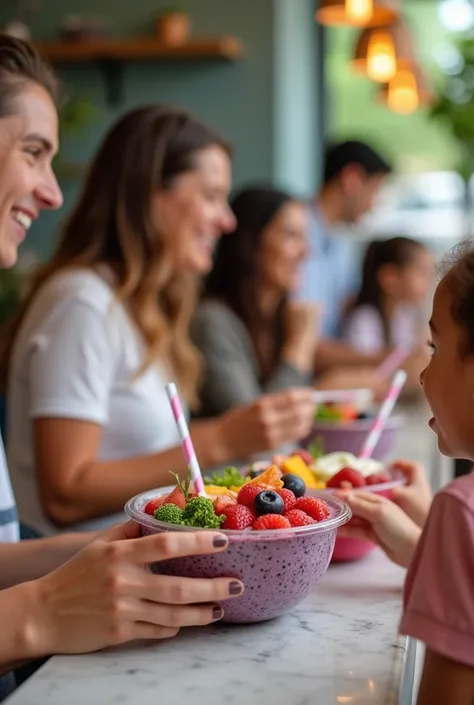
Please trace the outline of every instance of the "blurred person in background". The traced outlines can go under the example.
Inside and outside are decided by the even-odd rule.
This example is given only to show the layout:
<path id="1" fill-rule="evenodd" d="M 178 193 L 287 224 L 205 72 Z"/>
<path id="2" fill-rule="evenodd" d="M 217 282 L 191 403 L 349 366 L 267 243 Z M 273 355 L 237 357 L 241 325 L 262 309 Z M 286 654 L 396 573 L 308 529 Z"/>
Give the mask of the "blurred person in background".
<path id="1" fill-rule="evenodd" d="M 345 309 L 356 293 L 359 284 L 360 274 L 354 255 L 352 244 L 334 231 L 340 224 L 354 224 L 370 210 L 382 184 L 391 171 L 391 167 L 371 146 L 359 141 L 346 141 L 329 147 L 325 153 L 322 186 L 309 208 L 309 255 L 304 266 L 302 278 L 297 294 L 298 300 L 318 304 L 321 308 L 320 332 L 321 338 L 317 350 L 316 364 L 320 370 L 335 365 L 357 365 L 378 364 L 384 357 L 379 355 L 368 355 L 355 350 L 340 340 L 340 326 Z"/>
<path id="2" fill-rule="evenodd" d="M 203 415 L 214 416 L 241 404 L 247 404 L 265 393 L 314 384 L 315 372 L 314 360 L 317 343 L 317 326 L 320 315 L 317 304 L 294 301 L 290 296 L 300 284 L 302 266 L 308 254 L 308 214 L 306 206 L 291 195 L 271 187 L 257 185 L 238 191 L 231 204 L 236 223 L 235 230 L 219 242 L 213 268 L 205 281 L 202 299 L 192 326 L 193 337 L 204 358 Z M 372 371 L 350 368 L 334 369 L 322 374 L 315 384 L 318 388 L 335 389 L 364 386 L 377 389 L 383 385 Z"/>
<path id="3" fill-rule="evenodd" d="M 425 323 L 427 305 L 434 286 L 435 275 L 434 258 L 429 249 L 420 242 L 404 237 L 396 237 L 391 239 L 371 242 L 368 246 L 364 257 L 361 286 L 343 321 L 342 328 L 342 339 L 353 348 L 367 355 L 384 353 L 389 348 L 403 348 L 409 355 L 405 364 L 409 373 L 408 386 L 420 387 L 418 378 L 421 370 L 427 365 L 428 351 L 426 343 L 429 331 Z"/>
<path id="4" fill-rule="evenodd" d="M 124 503 L 137 493 L 169 484 L 172 471 L 184 477 L 187 471 L 180 440 L 164 387 L 167 380 L 177 381 L 186 408 L 199 408 L 200 355 L 190 340 L 190 321 L 195 311 L 198 277 L 212 269 L 214 247 L 222 234 L 234 230 L 236 220 L 227 202 L 231 179 L 231 151 L 224 139 L 186 112 L 158 105 L 134 109 L 117 121 L 105 137 L 91 165 L 81 196 L 66 223 L 56 253 L 37 273 L 29 293 L 11 327 L 4 356 L 8 379 L 8 460 L 22 523 L 44 536 L 70 529 L 98 529 L 122 517 Z M 201 467 L 208 468 L 297 441 L 310 431 L 314 409 L 312 389 L 303 387 L 266 395 L 211 420 L 192 422 L 191 432 Z"/>

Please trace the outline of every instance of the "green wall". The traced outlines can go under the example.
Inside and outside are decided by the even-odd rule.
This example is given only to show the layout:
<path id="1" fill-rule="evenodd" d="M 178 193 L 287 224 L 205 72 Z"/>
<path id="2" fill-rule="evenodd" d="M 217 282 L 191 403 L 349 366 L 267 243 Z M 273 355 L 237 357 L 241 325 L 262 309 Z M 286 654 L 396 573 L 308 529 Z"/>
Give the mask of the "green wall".
<path id="1" fill-rule="evenodd" d="M 279 8 L 282 2 L 291 4 L 291 0 L 183 0 L 180 4 L 193 18 L 193 34 L 204 36 L 231 34 L 241 37 L 246 49 L 245 60 L 234 63 L 209 62 L 161 63 L 150 61 L 124 65 L 125 99 L 123 104 L 113 110 L 107 105 L 102 76 L 97 67 L 92 64 L 69 67 L 60 71 L 64 82 L 73 89 L 74 96 L 87 96 L 100 110 L 99 118 L 78 137 L 66 139 L 61 146 L 62 159 L 85 162 L 90 158 L 108 125 L 125 110 L 144 102 L 161 101 L 186 107 L 221 131 L 235 146 L 234 176 L 236 185 L 251 180 L 278 180 L 298 190 L 310 191 L 315 178 L 317 154 L 309 156 L 303 147 L 298 147 L 298 154 L 304 156 L 304 162 L 298 159 L 285 168 L 284 153 L 292 139 L 295 145 L 309 138 L 315 125 L 309 114 L 304 120 L 304 129 L 296 132 L 275 128 L 275 106 L 288 95 L 287 85 L 298 70 L 298 61 L 293 61 L 291 71 L 280 71 L 277 61 L 280 44 L 288 44 L 287 31 L 281 25 L 282 18 Z M 65 14 L 77 12 L 78 6 L 83 15 L 104 17 L 111 35 L 134 36 L 152 34 L 154 17 L 166 3 L 159 0 L 141 0 L 137 2 L 122 0 L 82 0 L 75 5 L 69 0 L 42 0 L 40 12 L 31 22 L 34 39 L 53 39 L 57 34 L 61 19 Z M 78 184 L 63 182 L 65 206 L 60 214 L 45 214 L 33 228 L 27 247 L 43 255 L 47 254 L 59 221 L 77 195 Z M 299 12 L 298 23 L 308 22 L 310 26 L 303 40 L 312 44 L 316 38 L 312 0 L 302 0 L 303 13 Z M 0 26 L 13 17 L 16 0 L 0 0 Z M 301 110 L 315 110 L 314 89 L 308 89 L 310 97 L 301 106 Z M 304 82 L 312 80 L 311 71 L 307 70 L 300 82 L 299 95 L 304 94 Z M 312 50 L 309 46 L 306 53 L 300 50 L 299 61 L 304 61 Z M 278 138 L 282 146 L 277 156 L 276 144 Z"/>

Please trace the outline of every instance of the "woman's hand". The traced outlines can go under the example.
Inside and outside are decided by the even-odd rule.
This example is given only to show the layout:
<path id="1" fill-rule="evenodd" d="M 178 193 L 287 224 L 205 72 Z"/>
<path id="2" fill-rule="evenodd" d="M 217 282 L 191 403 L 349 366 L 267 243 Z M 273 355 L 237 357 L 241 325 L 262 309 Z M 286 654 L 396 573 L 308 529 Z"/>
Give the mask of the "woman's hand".
<path id="1" fill-rule="evenodd" d="M 379 545 L 393 562 L 403 567 L 408 567 L 421 534 L 420 528 L 404 513 L 400 507 L 384 497 L 368 492 L 340 492 L 336 493 L 350 506 L 353 513 L 353 519 L 338 530 L 339 535 L 369 540 Z"/>
<path id="2" fill-rule="evenodd" d="M 431 489 L 427 478 L 422 466 L 407 461 L 397 460 L 390 467 L 404 475 L 407 481 L 406 485 L 392 489 L 392 501 L 396 503 L 420 528 L 423 528 L 429 513 L 433 497 Z"/>
<path id="3" fill-rule="evenodd" d="M 389 383 L 384 379 L 378 375 L 375 369 L 368 367 L 354 367 L 343 367 L 330 369 L 319 377 L 316 384 L 317 389 L 325 390 L 356 389 L 362 388 L 371 390 L 377 400 L 383 399 L 388 391 Z"/>
<path id="4" fill-rule="evenodd" d="M 240 594 L 243 590 L 243 583 L 233 578 L 197 579 L 152 574 L 146 566 L 151 563 L 185 556 L 217 553 L 225 549 L 228 540 L 222 534 L 207 532 L 168 532 L 139 538 L 139 528 L 133 522 L 114 528 L 95 539 L 73 558 L 55 571 L 36 581 L 19 586 L 27 591 L 26 613 L 30 618 L 27 623 L 28 658 L 56 653 L 84 653 L 136 639 L 161 639 L 175 636 L 181 627 L 209 624 L 221 618 L 224 612 L 216 603 Z"/>
<path id="5" fill-rule="evenodd" d="M 216 442 L 224 443 L 226 458 L 247 458 L 256 453 L 268 450 L 275 450 L 287 443 L 292 443 L 300 440 L 308 435 L 313 425 L 315 409 L 314 393 L 311 388 L 299 388 L 277 393 L 264 395 L 251 404 L 231 410 L 217 420 Z"/>

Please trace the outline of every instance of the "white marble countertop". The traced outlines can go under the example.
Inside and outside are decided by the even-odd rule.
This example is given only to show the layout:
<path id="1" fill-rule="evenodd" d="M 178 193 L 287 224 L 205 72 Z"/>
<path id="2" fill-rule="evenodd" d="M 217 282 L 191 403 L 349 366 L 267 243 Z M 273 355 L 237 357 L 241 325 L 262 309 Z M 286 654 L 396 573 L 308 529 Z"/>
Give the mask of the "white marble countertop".
<path id="1" fill-rule="evenodd" d="M 8 705 L 123 705 L 149 705 L 154 702 L 201 705 L 239 704 L 260 705 L 264 701 L 271 705 L 334 705 L 342 703 L 377 705 L 398 705 L 405 654 L 406 640 L 397 636 L 404 572 L 377 550 L 360 562 L 342 565 L 333 565 L 308 598 L 295 609 L 279 619 L 258 625 L 236 626 L 216 625 L 210 628 L 185 630 L 175 639 L 152 644 L 141 644 L 84 656 L 54 657 L 7 701 Z"/>

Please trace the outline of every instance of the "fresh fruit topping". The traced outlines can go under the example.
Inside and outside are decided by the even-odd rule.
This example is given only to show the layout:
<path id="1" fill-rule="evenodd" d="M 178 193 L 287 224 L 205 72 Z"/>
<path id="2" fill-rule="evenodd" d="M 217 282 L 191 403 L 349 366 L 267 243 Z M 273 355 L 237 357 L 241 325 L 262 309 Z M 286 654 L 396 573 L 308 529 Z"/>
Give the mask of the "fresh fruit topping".
<path id="1" fill-rule="evenodd" d="M 327 503 L 323 500 L 307 496 L 309 497 L 298 498 L 295 505 L 295 509 L 298 509 L 305 513 L 317 522 L 327 519 L 329 515 L 329 509 Z"/>
<path id="2" fill-rule="evenodd" d="M 172 524 L 181 524 L 183 519 L 183 510 L 174 504 L 169 503 L 165 503 L 156 510 L 154 514 L 155 519 L 164 522 Z"/>
<path id="3" fill-rule="evenodd" d="M 170 494 L 167 499 L 167 503 L 173 504 L 180 508 L 180 509 L 184 509 L 186 502 L 186 498 L 181 486 L 176 486 Z"/>
<path id="4" fill-rule="evenodd" d="M 205 485 L 205 491 L 208 496 L 225 496 L 223 495 L 229 496 L 235 498 L 237 497 L 237 493 L 230 489 L 230 488 L 212 485 Z"/>
<path id="5" fill-rule="evenodd" d="M 293 509 L 296 503 L 296 496 L 291 490 L 284 487 L 277 492 L 283 500 L 284 504 L 284 508 L 283 513 L 285 513 Z"/>
<path id="6" fill-rule="evenodd" d="M 362 487 L 366 485 L 366 481 L 363 475 L 356 469 L 349 467 L 344 467 L 337 473 L 327 481 L 326 486 L 329 488 L 341 488 Z"/>
<path id="7" fill-rule="evenodd" d="M 237 503 L 248 507 L 252 509 L 254 508 L 254 501 L 257 495 L 261 493 L 265 488 L 259 485 L 251 483 L 246 483 L 240 490 L 237 496 Z"/>
<path id="8" fill-rule="evenodd" d="M 144 509 L 144 512 L 149 515 L 154 516 L 156 509 L 157 509 L 166 502 L 169 502 L 168 496 L 159 496 L 150 500 L 146 505 Z"/>
<path id="9" fill-rule="evenodd" d="M 367 485 L 373 485 L 385 483 L 390 482 L 392 479 L 388 473 L 381 472 L 377 473 L 373 473 L 365 478 Z"/>
<path id="10" fill-rule="evenodd" d="M 305 449 L 298 449 L 291 454 L 291 457 L 300 457 L 306 465 L 310 466 L 314 461 L 313 457 L 309 451 Z"/>
<path id="11" fill-rule="evenodd" d="M 206 485 L 212 485 L 222 487 L 241 487 L 245 479 L 239 470 L 233 466 L 228 466 L 220 473 L 215 473 L 210 477 L 205 477 L 204 481 Z"/>
<path id="12" fill-rule="evenodd" d="M 226 495 L 221 495 L 215 499 L 214 504 L 214 510 L 217 516 L 225 513 L 227 509 L 231 507 L 236 505 L 237 501 L 236 499 L 230 496 Z"/>
<path id="13" fill-rule="evenodd" d="M 266 530 L 271 530 L 291 528 L 291 525 L 288 519 L 284 517 L 280 514 L 266 514 L 259 517 L 253 524 L 252 529 L 257 531 Z"/>
<path id="14" fill-rule="evenodd" d="M 306 485 L 303 479 L 298 475 L 287 473 L 282 476 L 282 479 L 284 488 L 289 490 L 293 493 L 295 497 L 303 497 L 306 492 Z"/>
<path id="15" fill-rule="evenodd" d="M 237 504 L 230 507 L 225 511 L 225 519 L 221 528 L 227 530 L 243 530 L 252 527 L 257 515 L 246 506 Z"/>
<path id="16" fill-rule="evenodd" d="M 281 479 L 281 473 L 275 465 L 271 465 L 271 466 L 257 477 L 251 480 L 249 484 L 255 484 L 260 485 L 266 489 L 272 489 L 277 490 L 283 487 L 283 483 Z"/>
<path id="17" fill-rule="evenodd" d="M 282 514 L 284 510 L 284 500 L 276 491 L 270 490 L 260 491 L 254 499 L 254 508 L 258 515 L 271 514 Z"/>
<path id="18" fill-rule="evenodd" d="M 254 479 L 258 477 L 266 471 L 263 469 L 252 469 L 248 472 L 248 476 L 250 479 Z"/>
<path id="19" fill-rule="evenodd" d="M 218 516 L 216 515 L 213 502 L 209 499 L 204 497 L 197 497 L 188 501 L 182 513 L 182 522 L 184 525 L 203 528 L 219 528 L 224 519 L 224 515 Z"/>
<path id="20" fill-rule="evenodd" d="M 306 487 L 314 488 L 315 480 L 312 472 L 300 456 L 293 456 L 285 459 L 282 465 L 282 469 L 285 474 L 289 474 L 296 475 L 303 479 Z"/>
<path id="21" fill-rule="evenodd" d="M 292 527 L 296 527 L 315 524 L 315 520 L 307 514 L 299 509 L 292 509 L 284 514 L 284 516 L 289 522 Z"/>

